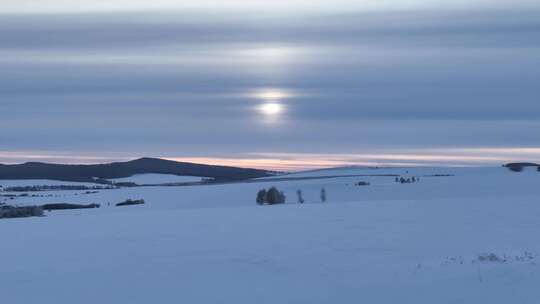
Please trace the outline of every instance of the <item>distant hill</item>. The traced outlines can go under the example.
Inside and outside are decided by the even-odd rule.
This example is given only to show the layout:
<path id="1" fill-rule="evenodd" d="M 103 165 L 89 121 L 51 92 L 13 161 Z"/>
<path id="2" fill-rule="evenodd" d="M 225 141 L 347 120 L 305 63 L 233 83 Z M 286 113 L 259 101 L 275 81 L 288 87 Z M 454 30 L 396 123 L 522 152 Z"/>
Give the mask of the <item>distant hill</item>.
<path id="1" fill-rule="evenodd" d="M 154 173 L 193 176 L 214 178 L 218 181 L 230 181 L 272 176 L 270 172 L 263 170 L 222 166 L 217 166 L 173 161 L 153 158 L 141 158 L 132 161 L 124 162 L 118 162 L 106 164 L 80 165 L 51 164 L 47 163 L 31 162 L 22 164 L 10 165 L 4 165 L 0 164 L 0 180 L 5 179 L 46 179 L 66 181 L 85 182 L 94 182 L 96 178 L 103 179 L 111 179 L 128 177 L 137 174 Z"/>
<path id="2" fill-rule="evenodd" d="M 521 163 L 509 163 L 502 166 L 505 167 L 511 170 L 511 171 L 520 172 L 526 167 L 536 167 L 539 172 L 540 170 L 540 164 L 523 162 Z"/>

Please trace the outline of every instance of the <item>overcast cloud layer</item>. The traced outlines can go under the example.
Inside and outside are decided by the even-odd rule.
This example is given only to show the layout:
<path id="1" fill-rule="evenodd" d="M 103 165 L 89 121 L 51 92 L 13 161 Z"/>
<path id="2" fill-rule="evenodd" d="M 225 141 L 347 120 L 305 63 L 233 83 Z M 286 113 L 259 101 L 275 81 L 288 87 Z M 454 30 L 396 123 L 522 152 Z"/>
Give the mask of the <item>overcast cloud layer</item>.
<path id="1" fill-rule="evenodd" d="M 278 16 L 274 13 L 259 16 L 228 13 L 175 12 L 171 13 L 110 13 L 34 15 L 6 14 L 0 17 L 0 153 L 0 161 L 17 162 L 35 158 L 49 160 L 55 155 L 84 155 L 87 160 L 100 155 L 116 159 L 142 156 L 238 158 L 264 154 L 265 158 L 290 156 L 295 153 L 309 153 L 311 158 L 345 155 L 343 162 L 362 162 L 349 156 L 380 151 L 417 154 L 427 150 L 448 152 L 452 149 L 489 148 L 534 148 L 540 146 L 540 11 L 518 3 L 511 10 L 486 4 L 485 9 L 455 10 L 432 9 L 360 11 Z M 269 118 L 257 109 L 269 100 L 261 92 L 281 92 L 274 100 L 285 107 L 281 116 Z M 527 159 L 540 161 L 540 152 L 533 150 Z M 506 159 L 483 159 L 480 163 L 494 163 L 511 158 L 511 152 Z M 459 159 L 450 163 L 469 163 Z"/>

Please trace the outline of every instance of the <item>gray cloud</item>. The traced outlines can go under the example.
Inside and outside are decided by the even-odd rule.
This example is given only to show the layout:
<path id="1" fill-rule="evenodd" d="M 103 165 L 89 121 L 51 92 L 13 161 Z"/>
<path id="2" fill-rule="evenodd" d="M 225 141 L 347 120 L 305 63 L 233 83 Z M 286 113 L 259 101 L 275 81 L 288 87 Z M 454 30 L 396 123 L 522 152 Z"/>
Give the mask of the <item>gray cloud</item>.
<path id="1" fill-rule="evenodd" d="M 4 113 L 0 128 L 10 131 L 0 133 L 0 150 L 54 150 L 133 151 L 192 155 L 278 151 L 283 152 L 315 151 L 341 153 L 384 146 L 531 146 L 539 140 L 536 130 L 540 121 L 538 82 L 540 75 L 540 11 L 533 10 L 493 11 L 438 11 L 357 13 L 320 16 L 275 18 L 267 16 L 259 18 L 222 17 L 164 14 L 102 14 L 43 16 L 36 15 L 0 16 L 0 112 Z M 269 125 L 255 108 L 262 101 L 245 94 L 263 88 L 272 88 L 299 93 L 282 101 L 288 108 L 277 124 Z"/>

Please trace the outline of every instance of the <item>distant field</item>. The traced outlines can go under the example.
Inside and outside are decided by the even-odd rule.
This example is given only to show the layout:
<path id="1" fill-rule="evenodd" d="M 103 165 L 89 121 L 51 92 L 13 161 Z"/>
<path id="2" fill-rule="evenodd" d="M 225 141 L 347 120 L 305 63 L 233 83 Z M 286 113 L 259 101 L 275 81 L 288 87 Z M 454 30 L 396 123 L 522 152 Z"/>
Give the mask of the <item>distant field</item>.
<path id="1" fill-rule="evenodd" d="M 495 166 L 491 168 L 407 168 L 330 170 L 289 175 L 299 177 L 344 174 L 390 174 L 421 179 L 415 184 L 399 184 L 390 176 L 355 177 L 177 187 L 143 187 L 102 190 L 94 194 L 83 195 L 80 191 L 63 191 L 54 197 L 25 197 L 14 200 L 17 204 L 39 204 L 53 202 L 102 203 L 99 209 L 46 212 L 47 217 L 4 220 L 0 221 L 5 246 L 0 251 L 0 259 L 8 262 L 1 267 L 0 285 L 5 303 L 147 303 L 169 299 L 191 303 L 346 303 L 351 299 L 364 303 L 460 303 L 515 303 L 536 303 L 540 296 L 539 244 L 540 224 L 540 173 L 529 170 L 519 173 Z M 286 205 L 256 206 L 255 197 L 257 190 L 275 185 L 287 195 Z M 146 205 L 119 207 L 112 206 L 129 198 L 146 200 Z M 306 204 L 297 204 L 295 193 L 302 189 Z M 320 189 L 325 187 L 328 197 L 326 204 L 320 201 Z M 359 181 L 371 182 L 370 186 L 354 186 Z"/>
<path id="2" fill-rule="evenodd" d="M 135 183 L 140 185 L 145 184 L 155 184 L 178 183 L 200 182 L 203 177 L 189 176 L 180 176 L 168 174 L 138 174 L 133 176 L 124 178 L 112 179 L 110 181 L 117 182 L 130 182 Z"/>

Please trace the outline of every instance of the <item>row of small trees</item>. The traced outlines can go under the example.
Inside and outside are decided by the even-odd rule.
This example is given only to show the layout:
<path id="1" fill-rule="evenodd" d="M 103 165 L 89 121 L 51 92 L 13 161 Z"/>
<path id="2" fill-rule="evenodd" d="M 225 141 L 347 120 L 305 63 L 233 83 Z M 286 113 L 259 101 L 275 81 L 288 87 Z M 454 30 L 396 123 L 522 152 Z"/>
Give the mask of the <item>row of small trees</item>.
<path id="1" fill-rule="evenodd" d="M 275 187 L 271 187 L 269 190 L 263 189 L 258 191 L 256 202 L 260 205 L 267 204 L 271 205 L 276 204 L 281 204 L 285 203 L 286 197 L 284 193 L 280 191 Z M 298 203 L 303 204 L 305 201 L 303 197 L 303 193 L 302 190 L 297 190 L 297 199 Z M 322 187 L 320 195 L 321 202 L 325 203 L 327 199 L 326 190 Z"/>
<path id="2" fill-rule="evenodd" d="M 406 184 L 420 182 L 420 178 L 419 177 L 415 177 L 413 176 L 412 178 L 396 177 L 395 180 L 396 183 Z"/>

